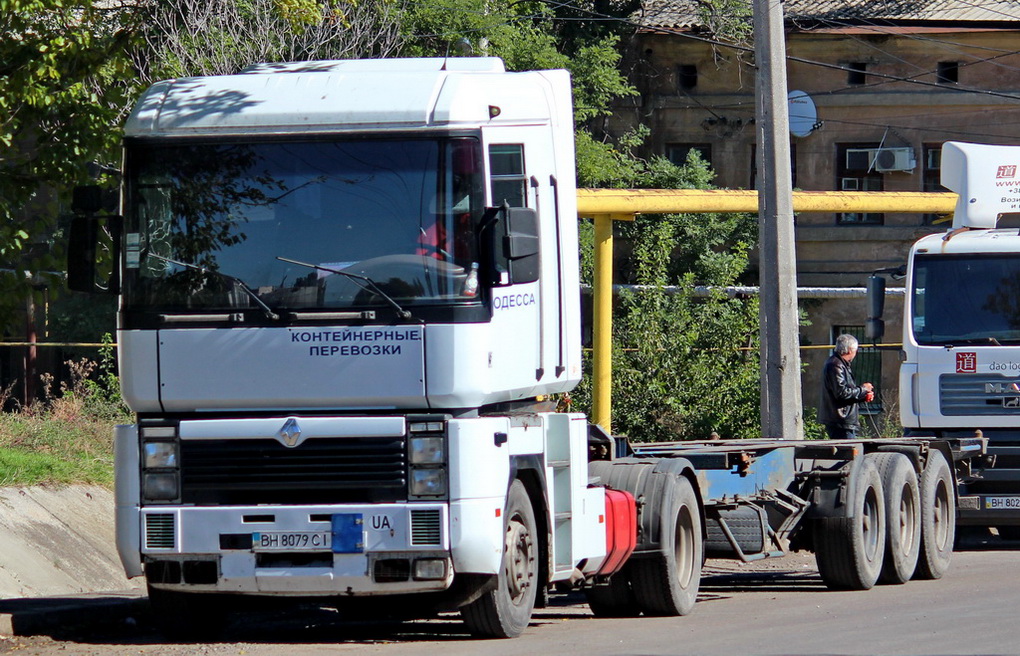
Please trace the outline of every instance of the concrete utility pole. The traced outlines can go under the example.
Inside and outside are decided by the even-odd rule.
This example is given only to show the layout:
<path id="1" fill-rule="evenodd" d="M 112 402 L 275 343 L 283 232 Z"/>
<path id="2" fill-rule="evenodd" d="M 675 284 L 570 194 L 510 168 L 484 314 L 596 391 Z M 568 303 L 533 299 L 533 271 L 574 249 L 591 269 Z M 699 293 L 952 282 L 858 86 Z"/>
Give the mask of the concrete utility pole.
<path id="1" fill-rule="evenodd" d="M 793 210 L 784 24 L 781 0 L 753 0 L 753 14 L 756 64 L 756 116 L 759 211 L 761 364 L 761 418 L 763 437 L 803 439 L 803 430 L 799 354 L 796 267 Z"/>

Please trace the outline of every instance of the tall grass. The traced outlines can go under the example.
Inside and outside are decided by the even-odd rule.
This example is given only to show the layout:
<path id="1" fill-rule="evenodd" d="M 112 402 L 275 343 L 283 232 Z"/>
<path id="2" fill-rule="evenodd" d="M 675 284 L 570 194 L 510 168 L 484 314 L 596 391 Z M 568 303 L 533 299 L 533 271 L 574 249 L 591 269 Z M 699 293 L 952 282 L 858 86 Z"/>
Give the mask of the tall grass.
<path id="1" fill-rule="evenodd" d="M 43 398 L 15 411 L 0 413 L 0 486 L 21 486 L 43 484 L 66 484 L 83 483 L 111 486 L 113 479 L 112 432 L 114 424 L 130 421 L 130 414 L 120 397 L 119 386 L 113 366 L 112 349 L 105 349 L 99 363 L 85 359 L 68 362 L 71 379 L 56 386 L 52 375 L 42 375 Z M 12 386 L 0 390 L 0 407 L 4 407 L 10 398 Z"/>

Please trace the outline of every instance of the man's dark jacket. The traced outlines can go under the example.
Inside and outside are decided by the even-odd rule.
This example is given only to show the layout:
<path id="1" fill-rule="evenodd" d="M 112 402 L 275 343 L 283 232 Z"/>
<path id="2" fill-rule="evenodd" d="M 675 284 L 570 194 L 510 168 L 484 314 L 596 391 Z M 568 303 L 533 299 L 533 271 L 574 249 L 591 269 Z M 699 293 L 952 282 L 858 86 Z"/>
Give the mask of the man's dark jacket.
<path id="1" fill-rule="evenodd" d="M 861 387 L 857 386 L 852 375 L 851 366 L 842 357 L 834 354 L 828 358 L 823 367 L 823 390 L 818 416 L 820 423 L 834 425 L 849 429 L 856 429 L 859 425 L 858 403 L 865 400 L 868 391 Z"/>

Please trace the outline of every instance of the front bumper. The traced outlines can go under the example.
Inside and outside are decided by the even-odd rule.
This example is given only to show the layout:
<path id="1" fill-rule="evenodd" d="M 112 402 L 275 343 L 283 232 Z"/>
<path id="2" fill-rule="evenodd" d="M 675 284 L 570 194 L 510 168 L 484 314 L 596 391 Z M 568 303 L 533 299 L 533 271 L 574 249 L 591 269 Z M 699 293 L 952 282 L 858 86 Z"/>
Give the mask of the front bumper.
<path id="1" fill-rule="evenodd" d="M 416 503 L 328 506 L 147 507 L 136 511 L 140 554 L 149 583 L 161 589 L 304 596 L 315 595 L 372 595 L 446 590 L 454 580 L 450 548 L 448 506 L 444 504 Z"/>
<path id="2" fill-rule="evenodd" d="M 957 524 L 965 526 L 1011 526 L 1020 525 L 1020 493 L 1014 494 L 1007 493 L 983 495 L 968 494 L 962 485 L 958 502 L 958 513 Z"/>

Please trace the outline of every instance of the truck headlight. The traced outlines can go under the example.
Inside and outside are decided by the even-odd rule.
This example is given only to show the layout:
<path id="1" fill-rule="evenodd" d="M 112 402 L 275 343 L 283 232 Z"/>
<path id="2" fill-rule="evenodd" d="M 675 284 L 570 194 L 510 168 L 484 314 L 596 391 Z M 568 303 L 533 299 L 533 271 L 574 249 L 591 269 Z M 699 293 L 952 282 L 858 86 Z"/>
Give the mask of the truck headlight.
<path id="1" fill-rule="evenodd" d="M 179 500 L 181 494 L 180 461 L 180 448 L 176 426 L 159 425 L 155 426 L 144 426 L 140 426 L 141 496 L 143 502 L 173 502 Z"/>
<path id="2" fill-rule="evenodd" d="M 447 449 L 446 420 L 439 417 L 420 417 L 408 424 L 407 456 L 408 470 L 408 494 L 409 498 L 425 497 L 434 499 L 448 495 Z"/>
<path id="3" fill-rule="evenodd" d="M 173 501 L 179 497 L 179 489 L 178 476 L 176 472 L 145 472 L 142 478 L 142 495 L 145 500 L 150 501 Z"/>
<path id="4" fill-rule="evenodd" d="M 143 467 L 148 469 L 161 468 L 174 468 L 178 467 L 177 442 L 160 442 L 147 442 L 143 444 Z"/>
<path id="5" fill-rule="evenodd" d="M 413 468 L 410 472 L 410 480 L 409 491 L 411 496 L 441 496 L 447 494 L 447 478 L 445 468 L 433 468 Z"/>
<path id="6" fill-rule="evenodd" d="M 413 578 L 416 580 L 442 580 L 446 578 L 447 573 L 446 560 L 442 558 L 423 558 L 414 560 L 413 569 Z"/>
<path id="7" fill-rule="evenodd" d="M 436 464 L 442 464 L 446 461 L 445 450 L 445 440 L 441 437 L 412 437 L 410 440 L 409 459 L 411 464 L 415 465 Z"/>

